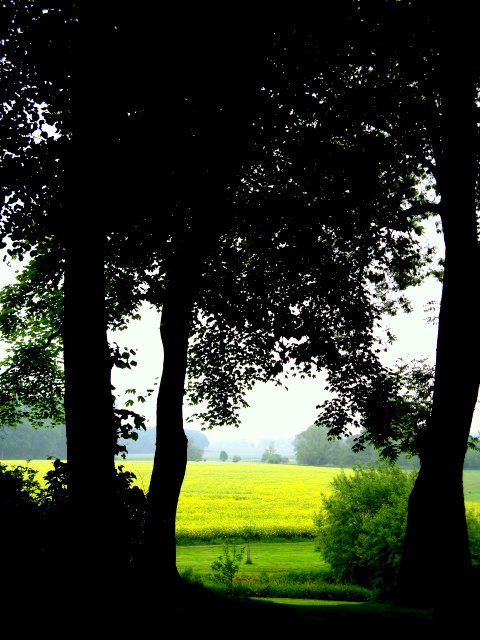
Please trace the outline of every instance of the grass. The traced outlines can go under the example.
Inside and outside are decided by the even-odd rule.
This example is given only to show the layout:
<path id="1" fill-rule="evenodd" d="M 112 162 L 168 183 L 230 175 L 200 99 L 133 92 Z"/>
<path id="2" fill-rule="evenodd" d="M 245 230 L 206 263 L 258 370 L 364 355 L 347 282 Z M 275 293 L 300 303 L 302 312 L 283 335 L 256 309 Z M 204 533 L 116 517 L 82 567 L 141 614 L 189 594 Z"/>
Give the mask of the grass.
<path id="1" fill-rule="evenodd" d="M 466 504 L 472 505 L 475 504 L 480 506 L 480 470 L 465 470 L 463 475 L 464 483 L 464 490 L 465 500 Z"/>
<path id="2" fill-rule="evenodd" d="M 235 594 L 243 596 L 286 597 L 349 600 L 368 600 L 373 596 L 369 590 L 355 586 L 331 584 L 328 565 L 315 550 L 314 542 L 309 542 L 281 543 L 261 542 L 251 543 L 250 547 L 252 564 L 246 564 L 246 545 L 236 545 L 236 551 L 244 548 L 244 554 L 234 581 Z M 177 567 L 180 573 L 187 581 L 200 584 L 220 593 L 229 593 L 230 585 L 219 584 L 212 576 L 212 564 L 223 552 L 221 544 L 220 545 L 177 547 Z"/>
<path id="3" fill-rule="evenodd" d="M 251 553 L 253 564 L 245 565 L 246 555 L 239 569 L 239 576 L 254 576 L 267 572 L 271 574 L 293 572 L 304 572 L 308 570 L 318 572 L 324 572 L 328 571 L 328 565 L 314 549 L 315 545 L 313 541 L 308 542 L 284 542 L 280 543 L 266 542 L 251 542 Z M 177 546 L 177 566 L 180 572 L 184 571 L 190 567 L 195 574 L 205 576 L 211 572 L 211 565 L 221 552 L 221 545 L 208 545 L 204 546 Z M 247 547 L 245 543 L 237 545 L 237 548 Z"/>

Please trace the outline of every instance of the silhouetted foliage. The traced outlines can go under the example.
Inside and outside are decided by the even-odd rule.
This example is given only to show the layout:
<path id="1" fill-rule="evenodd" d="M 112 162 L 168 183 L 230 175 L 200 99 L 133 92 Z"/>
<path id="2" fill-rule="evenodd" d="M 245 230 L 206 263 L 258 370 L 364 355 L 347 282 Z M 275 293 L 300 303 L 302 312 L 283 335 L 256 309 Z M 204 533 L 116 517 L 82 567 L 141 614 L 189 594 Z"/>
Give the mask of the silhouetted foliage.
<path id="1" fill-rule="evenodd" d="M 114 500 L 113 463 L 116 436 L 141 426 L 141 418 L 113 411 L 110 375 L 112 363 L 131 366 L 123 351 L 106 345 L 107 326 L 123 326 L 144 299 L 161 309 L 165 360 L 158 404 L 157 430 L 164 424 L 172 459 L 155 465 L 149 501 L 173 553 L 175 506 L 183 477 L 187 452 L 181 411 L 187 365 L 190 373 L 189 398 L 208 407 L 198 415 L 208 424 L 237 424 L 246 391 L 258 380 L 281 380 L 283 375 L 312 375 L 325 368 L 333 398 L 322 405 L 319 423 L 330 424 L 331 435 L 349 435 L 352 425 L 362 426 L 358 446 L 371 443 L 389 458 L 418 452 L 423 462 L 411 501 L 405 548 L 406 591 L 427 592 L 440 582 L 431 542 L 437 534 L 436 513 L 446 512 L 441 537 L 453 547 L 448 579 L 462 581 L 470 567 L 461 475 L 478 388 L 480 349 L 473 290 L 478 267 L 478 64 L 473 14 L 410 2 L 336 3 L 311 24 L 262 25 L 240 15 L 224 30 L 203 7 L 185 17 L 171 8 L 161 40 L 147 5 L 103 4 L 18 2 L 2 2 L 0 26 L 2 86 L 1 240 L 8 240 L 10 256 L 31 263 L 29 295 L 6 294 L 2 327 L 17 343 L 1 375 L 5 384 L 0 409 L 6 424 L 17 424 L 23 405 L 32 419 L 58 418 L 58 395 L 64 382 L 70 499 L 81 516 L 87 508 L 94 512 L 81 551 L 93 542 L 93 522 L 104 535 L 103 548 L 109 550 L 109 509 Z M 405 371 L 382 367 L 375 329 L 383 315 L 409 306 L 400 292 L 421 280 L 433 257 L 419 245 L 423 219 L 432 214 L 440 215 L 446 247 L 432 411 L 405 384 Z M 90 383 L 89 401 L 96 423 L 97 472 L 102 491 L 92 495 L 83 481 L 84 380 Z M 15 379 L 29 360 L 39 387 L 23 376 L 14 404 Z M 62 333 L 65 379 L 57 377 Z M 167 162 L 162 168 L 150 151 L 158 146 Z M 445 442 L 450 446 L 447 474 L 441 460 Z M 441 476 L 446 492 L 437 499 L 435 488 Z M 23 330 L 11 319 L 25 311 Z M 158 530 L 152 537 L 152 549 L 159 547 Z M 94 544 L 86 553 L 103 557 Z M 158 193 L 162 196 L 162 216 L 157 211 Z M 468 348 L 457 348 L 460 334 Z"/>

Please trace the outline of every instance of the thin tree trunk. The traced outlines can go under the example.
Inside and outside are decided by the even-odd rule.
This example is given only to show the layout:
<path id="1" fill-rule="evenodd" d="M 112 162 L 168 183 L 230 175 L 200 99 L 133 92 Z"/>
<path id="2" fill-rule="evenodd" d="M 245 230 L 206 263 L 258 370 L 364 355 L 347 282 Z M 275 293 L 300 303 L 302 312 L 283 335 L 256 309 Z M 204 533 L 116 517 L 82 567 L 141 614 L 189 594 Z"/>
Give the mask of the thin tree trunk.
<path id="1" fill-rule="evenodd" d="M 168 286 L 162 311 L 160 332 L 164 351 L 164 362 L 157 403 L 157 428 L 156 446 L 153 470 L 147 499 L 146 560 L 153 575 L 161 575 L 163 583 L 173 585 L 178 578 L 176 566 L 175 531 L 175 521 L 178 500 L 186 469 L 187 453 L 187 440 L 183 427 L 183 402 L 186 372 L 191 311 L 190 296 L 179 280 L 172 280 Z"/>

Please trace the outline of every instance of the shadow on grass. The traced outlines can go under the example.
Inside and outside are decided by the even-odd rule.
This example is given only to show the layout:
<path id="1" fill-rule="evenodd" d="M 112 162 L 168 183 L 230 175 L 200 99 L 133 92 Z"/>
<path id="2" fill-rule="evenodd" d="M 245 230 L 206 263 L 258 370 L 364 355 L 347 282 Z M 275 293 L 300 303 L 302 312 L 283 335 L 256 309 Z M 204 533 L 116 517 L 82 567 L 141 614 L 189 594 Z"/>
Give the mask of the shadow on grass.
<path id="1" fill-rule="evenodd" d="M 209 611 L 209 619 L 217 625 L 226 625 L 226 628 L 235 629 L 241 634 L 248 633 L 250 638 L 260 637 L 265 633 L 282 633 L 281 637 L 290 632 L 320 631 L 351 631 L 358 635 L 362 631 L 375 633 L 374 637 L 380 637 L 380 633 L 393 631 L 397 634 L 408 632 L 410 638 L 423 635 L 433 627 L 433 615 L 431 610 L 411 609 L 388 603 L 372 602 L 352 603 L 328 601 L 282 599 L 238 598 L 216 594 L 198 585 L 184 585 L 182 597 L 177 600 L 177 615 L 184 629 L 197 613 Z"/>

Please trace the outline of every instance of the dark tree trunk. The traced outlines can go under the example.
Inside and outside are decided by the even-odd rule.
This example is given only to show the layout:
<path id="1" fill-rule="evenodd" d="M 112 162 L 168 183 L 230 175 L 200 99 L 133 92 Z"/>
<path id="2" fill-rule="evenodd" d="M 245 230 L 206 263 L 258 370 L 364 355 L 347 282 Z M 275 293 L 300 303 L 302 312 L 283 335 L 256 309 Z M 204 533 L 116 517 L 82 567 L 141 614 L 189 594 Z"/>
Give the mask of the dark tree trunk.
<path id="1" fill-rule="evenodd" d="M 107 337 L 107 315 L 105 297 L 105 265 L 110 188 L 109 169 L 112 152 L 111 130 L 106 124 L 109 119 L 109 99 L 105 78 L 106 59 L 105 54 L 108 14 L 81 6 L 76 35 L 72 45 L 69 89 L 65 120 L 71 135 L 65 169 L 65 209 L 59 223 L 65 254 L 64 307 L 63 331 L 65 374 L 65 411 L 66 419 L 70 529 L 66 544 L 74 597 L 88 597 L 89 607 L 105 608 L 106 588 L 110 589 L 116 552 L 114 524 L 114 459 L 116 434 L 111 383 L 111 367 Z"/>
<path id="2" fill-rule="evenodd" d="M 191 310 L 190 296 L 187 288 L 182 285 L 180 278 L 169 281 L 162 311 L 160 332 L 163 345 L 164 355 L 163 368 L 157 402 L 157 431 L 154 463 L 147 502 L 146 551 L 146 562 L 152 575 L 161 575 L 163 584 L 170 584 L 172 588 L 179 576 L 176 567 L 175 532 L 175 521 L 178 500 L 186 469 L 187 453 L 187 440 L 183 427 L 183 403 L 186 373 Z"/>
<path id="3" fill-rule="evenodd" d="M 71 234 L 66 244 L 65 259 L 65 289 L 63 332 L 65 371 L 65 413 L 66 417 L 69 503 L 73 519 L 72 525 L 74 537 L 82 543 L 72 548 L 75 558 L 80 561 L 80 568 L 93 567 L 107 559 L 108 551 L 112 549 L 112 522 L 115 433 L 106 322 L 103 250 L 103 237 L 96 237 L 95 231 L 85 229 L 81 232 L 82 225 L 72 225 Z M 89 236 L 88 244 L 78 241 Z"/>
<path id="4" fill-rule="evenodd" d="M 421 454 L 422 464 L 416 484 L 411 496 L 401 572 L 401 591 L 406 598 L 436 604 L 441 612 L 444 603 L 452 610 L 452 597 L 464 600 L 471 571 L 463 492 L 463 463 L 479 386 L 480 343 L 478 329 L 478 313 L 475 293 L 480 272 L 476 217 L 477 133 L 475 106 L 476 96 L 472 62 L 468 50 L 449 47 L 447 38 L 441 68 L 441 140 L 437 155 L 437 182 L 441 195 L 441 215 L 446 250 L 443 286 L 438 332 L 435 383 L 431 418 Z"/>

